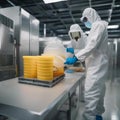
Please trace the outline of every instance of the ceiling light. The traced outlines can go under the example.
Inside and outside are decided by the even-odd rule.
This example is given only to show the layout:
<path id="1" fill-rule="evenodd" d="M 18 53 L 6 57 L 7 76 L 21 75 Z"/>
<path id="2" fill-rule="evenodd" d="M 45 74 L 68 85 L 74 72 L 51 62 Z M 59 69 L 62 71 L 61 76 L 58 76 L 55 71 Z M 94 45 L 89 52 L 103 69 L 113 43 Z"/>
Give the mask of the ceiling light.
<path id="1" fill-rule="evenodd" d="M 119 25 L 110 25 L 106 28 L 111 29 L 115 29 L 119 28 Z"/>
<path id="2" fill-rule="evenodd" d="M 114 5 L 114 7 L 120 7 L 120 5 Z"/>
<path id="3" fill-rule="evenodd" d="M 57 2 L 66 1 L 68 0 L 43 0 L 45 4 Z"/>

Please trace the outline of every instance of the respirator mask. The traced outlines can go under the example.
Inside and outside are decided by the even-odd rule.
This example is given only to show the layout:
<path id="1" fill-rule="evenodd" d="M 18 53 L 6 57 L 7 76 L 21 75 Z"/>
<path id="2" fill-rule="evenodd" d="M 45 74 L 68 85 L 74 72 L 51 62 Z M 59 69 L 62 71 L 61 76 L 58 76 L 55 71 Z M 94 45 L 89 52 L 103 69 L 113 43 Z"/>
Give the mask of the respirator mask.
<path id="1" fill-rule="evenodd" d="M 70 34 L 71 38 L 76 40 L 77 42 L 78 40 L 79 39 L 81 38 L 81 33 L 79 32 L 70 32 Z"/>

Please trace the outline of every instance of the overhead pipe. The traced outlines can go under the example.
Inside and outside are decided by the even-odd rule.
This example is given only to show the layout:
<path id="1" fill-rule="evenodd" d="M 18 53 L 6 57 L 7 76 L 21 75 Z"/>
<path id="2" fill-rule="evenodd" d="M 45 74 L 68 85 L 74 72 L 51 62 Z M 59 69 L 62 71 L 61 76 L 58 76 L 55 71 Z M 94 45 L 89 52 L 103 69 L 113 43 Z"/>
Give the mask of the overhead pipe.
<path id="1" fill-rule="evenodd" d="M 89 0 L 89 5 L 91 9 L 92 5 L 91 0 Z"/>
<path id="2" fill-rule="evenodd" d="M 68 0 L 67 3 L 67 5 L 69 9 L 69 13 L 71 17 L 74 24 L 76 23 L 76 22 L 72 14 L 72 10 L 70 6 L 70 0 Z"/>
<path id="3" fill-rule="evenodd" d="M 13 6 L 15 6 L 15 4 L 9 0 L 6 1 Z"/>
<path id="4" fill-rule="evenodd" d="M 111 9 L 109 10 L 110 14 L 109 12 L 108 22 L 110 23 L 112 15 L 113 9 L 115 5 L 115 0 L 113 0 L 111 5 Z"/>

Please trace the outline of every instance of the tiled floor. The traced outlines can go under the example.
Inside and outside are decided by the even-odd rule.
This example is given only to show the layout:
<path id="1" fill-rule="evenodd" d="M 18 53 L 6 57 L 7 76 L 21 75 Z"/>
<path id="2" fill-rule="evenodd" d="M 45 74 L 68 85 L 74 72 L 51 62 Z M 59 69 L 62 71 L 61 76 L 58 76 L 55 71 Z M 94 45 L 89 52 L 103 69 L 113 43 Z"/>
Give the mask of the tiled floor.
<path id="1" fill-rule="evenodd" d="M 110 81 L 110 80 L 106 82 L 107 90 L 106 88 L 105 103 L 105 108 L 106 110 L 104 114 L 103 115 L 104 120 L 120 120 L 120 82 L 117 82 L 120 81 L 120 79 L 118 79 L 118 81 Z M 76 120 L 82 120 L 81 115 L 83 111 L 84 107 L 84 103 L 82 103 L 81 102 L 80 107 L 78 114 L 76 118 Z"/>

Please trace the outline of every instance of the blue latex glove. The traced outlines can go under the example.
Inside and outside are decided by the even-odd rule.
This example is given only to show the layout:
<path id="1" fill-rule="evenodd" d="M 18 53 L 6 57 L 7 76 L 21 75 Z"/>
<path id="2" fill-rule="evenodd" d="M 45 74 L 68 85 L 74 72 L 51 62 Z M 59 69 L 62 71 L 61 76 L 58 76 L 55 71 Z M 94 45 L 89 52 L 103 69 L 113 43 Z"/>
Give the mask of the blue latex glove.
<path id="1" fill-rule="evenodd" d="M 66 60 L 67 61 L 63 64 L 67 64 L 70 65 L 76 63 L 78 61 L 77 57 L 74 56 L 73 58 L 68 57 Z"/>
<path id="2" fill-rule="evenodd" d="M 67 48 L 66 51 L 71 53 L 74 54 L 74 49 L 72 48 Z"/>

